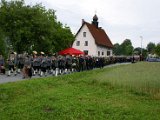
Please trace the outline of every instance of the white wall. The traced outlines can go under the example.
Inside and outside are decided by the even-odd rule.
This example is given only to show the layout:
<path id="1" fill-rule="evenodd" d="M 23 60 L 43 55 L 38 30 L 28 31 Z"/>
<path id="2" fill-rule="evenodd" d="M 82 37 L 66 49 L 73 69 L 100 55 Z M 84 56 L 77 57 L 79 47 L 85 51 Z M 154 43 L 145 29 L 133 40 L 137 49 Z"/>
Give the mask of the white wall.
<path id="1" fill-rule="evenodd" d="M 85 24 L 82 29 L 80 31 L 76 37 L 74 42 L 72 46 L 74 48 L 81 50 L 81 51 L 88 50 L 88 55 L 95 56 L 96 56 L 97 48 L 96 43 L 95 45 L 95 41 L 88 28 Z M 80 41 L 80 46 L 76 46 L 76 42 L 79 41 Z M 86 40 L 87 42 L 88 40 L 88 46 L 86 46 L 84 45 Z M 83 37 L 83 32 L 86 32 L 86 37 Z"/>
<path id="2" fill-rule="evenodd" d="M 108 57 L 107 55 L 107 51 L 110 51 L 110 55 L 109 56 L 112 56 L 112 49 L 106 48 L 107 47 L 97 46 L 97 53 L 96 51 L 98 57 L 98 52 L 99 51 L 100 52 L 100 56 L 99 57 Z M 102 55 L 102 51 L 104 54 L 105 55 Z"/>

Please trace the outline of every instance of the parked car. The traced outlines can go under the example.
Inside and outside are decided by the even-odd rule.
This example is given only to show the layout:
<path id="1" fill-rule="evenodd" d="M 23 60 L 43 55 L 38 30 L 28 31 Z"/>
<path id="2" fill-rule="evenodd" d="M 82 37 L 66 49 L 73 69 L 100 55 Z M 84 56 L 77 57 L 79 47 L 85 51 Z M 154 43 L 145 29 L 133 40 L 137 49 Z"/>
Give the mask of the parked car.
<path id="1" fill-rule="evenodd" d="M 160 62 L 160 58 L 158 58 L 148 57 L 146 60 L 146 61 L 151 62 Z"/>

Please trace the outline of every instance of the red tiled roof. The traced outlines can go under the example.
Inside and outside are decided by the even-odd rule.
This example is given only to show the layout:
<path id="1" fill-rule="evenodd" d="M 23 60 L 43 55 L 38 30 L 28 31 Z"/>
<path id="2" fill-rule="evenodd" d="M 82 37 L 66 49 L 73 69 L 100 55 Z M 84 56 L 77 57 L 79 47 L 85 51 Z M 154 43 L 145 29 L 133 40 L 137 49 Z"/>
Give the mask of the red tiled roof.
<path id="1" fill-rule="evenodd" d="M 113 45 L 110 39 L 106 33 L 102 28 L 98 28 L 94 25 L 86 22 L 83 24 L 86 24 L 89 29 L 91 33 L 94 38 L 97 45 L 103 46 L 111 48 L 113 48 Z"/>
<path id="2" fill-rule="evenodd" d="M 93 37 L 94 38 L 97 45 L 106 47 L 113 48 L 113 45 L 110 39 L 106 33 L 102 28 L 98 28 L 94 25 L 84 21 L 81 27 L 78 31 L 76 35 L 77 37 L 77 35 L 80 31 L 82 27 L 86 24 Z"/>

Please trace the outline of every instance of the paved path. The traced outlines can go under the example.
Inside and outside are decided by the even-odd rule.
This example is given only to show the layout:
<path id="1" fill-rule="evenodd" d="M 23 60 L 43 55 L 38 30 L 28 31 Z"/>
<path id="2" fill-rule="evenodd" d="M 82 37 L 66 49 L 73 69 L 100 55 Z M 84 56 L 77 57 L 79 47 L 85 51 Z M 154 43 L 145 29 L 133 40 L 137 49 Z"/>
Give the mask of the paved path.
<path id="1" fill-rule="evenodd" d="M 14 75 L 8 76 L 0 74 L 0 84 L 10 82 L 21 81 L 28 80 L 30 79 L 22 79 L 22 75 L 21 74 L 17 74 L 15 77 Z M 114 64 L 105 66 L 105 68 L 110 67 L 121 65 L 127 64 L 131 64 L 129 63 L 116 63 L 118 64 Z M 31 78 L 40 78 L 40 76 L 36 75 L 38 76 L 34 76 Z M 47 75 L 50 76 L 52 75 Z"/>

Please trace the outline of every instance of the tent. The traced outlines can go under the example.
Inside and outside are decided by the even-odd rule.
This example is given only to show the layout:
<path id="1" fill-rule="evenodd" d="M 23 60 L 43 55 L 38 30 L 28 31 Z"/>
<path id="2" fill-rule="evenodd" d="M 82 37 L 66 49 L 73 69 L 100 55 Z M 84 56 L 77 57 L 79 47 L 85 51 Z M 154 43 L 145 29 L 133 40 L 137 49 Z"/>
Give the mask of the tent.
<path id="1" fill-rule="evenodd" d="M 63 50 L 57 53 L 60 55 L 68 55 L 66 54 L 73 55 L 80 55 L 85 53 L 77 49 L 73 48 L 68 48 Z"/>

